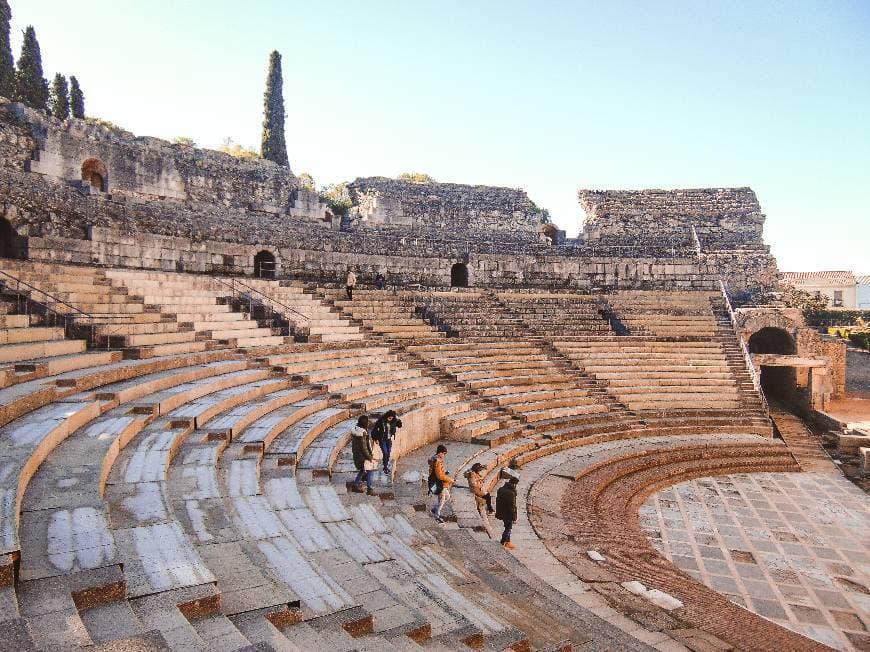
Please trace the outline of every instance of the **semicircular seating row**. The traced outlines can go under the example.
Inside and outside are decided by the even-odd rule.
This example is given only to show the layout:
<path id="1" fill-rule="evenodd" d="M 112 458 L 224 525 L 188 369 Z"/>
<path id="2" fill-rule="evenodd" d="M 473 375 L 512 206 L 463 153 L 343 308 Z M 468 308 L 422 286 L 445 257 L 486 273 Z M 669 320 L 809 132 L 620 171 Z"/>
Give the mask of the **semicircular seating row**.
<path id="1" fill-rule="evenodd" d="M 462 558 L 469 548 L 441 545 L 428 530 L 434 523 L 414 511 L 419 495 L 404 500 L 356 495 L 328 478 L 346 452 L 353 414 L 385 405 L 398 408 L 409 421 L 420 406 L 443 405 L 443 414 L 466 407 L 462 397 L 402 360 L 384 345 L 343 346 L 306 345 L 257 360 L 226 350 L 127 361 L 68 372 L 46 380 L 56 391 L 50 403 L 9 421 L 0 431 L 4 509 L 0 526 L 5 558 L 4 629 L 38 649 L 84 647 L 136 640 L 177 649 L 234 649 L 261 642 L 277 649 L 409 649 L 426 640 L 445 649 L 484 644 L 494 649 L 524 649 L 587 640 L 562 620 L 546 615 L 556 608 L 542 597 L 538 612 L 520 610 L 523 595 L 500 597 L 497 581 L 481 582 Z M 595 623 L 608 639 L 620 640 L 620 631 Z M 541 625 L 529 632 L 519 627 L 529 618 Z M 627 636 L 625 649 L 643 649 L 638 641 Z"/>
<path id="2" fill-rule="evenodd" d="M 467 292 L 436 295 L 442 323 L 484 304 L 467 338 L 446 340 L 412 315 L 422 299 L 396 292 L 379 295 L 406 315 L 377 325 L 383 306 L 363 293 L 353 300 L 371 302 L 369 314 L 352 315 L 377 341 L 300 345 L 259 358 L 224 348 L 121 361 L 113 354 L 69 370 L 44 370 L 39 379 L 20 377 L 0 390 L 4 410 L 0 438 L 2 511 L 4 629 L 39 648 L 90 646 L 136 638 L 175 648 L 234 649 L 257 643 L 280 649 L 411 649 L 432 636 L 429 646 L 527 649 L 595 642 L 640 650 L 651 633 L 613 626 L 579 603 L 566 608 L 563 595 L 522 569 L 496 545 L 479 541 L 466 492 L 456 492 L 457 528 L 449 537 L 422 513 L 418 482 L 384 490 L 390 479 L 379 477 L 379 498 L 350 493 L 339 481 L 347 478 L 349 429 L 356 414 L 394 407 L 412 424 L 416 415 L 442 423 L 442 434 L 458 442 L 450 449 L 466 455 L 456 477 L 474 460 L 484 461 L 492 485 L 502 464 L 527 466 L 616 441 L 683 438 L 710 443 L 710 433 L 740 439 L 735 450 L 758 445 L 755 440 L 770 433 L 769 425 L 742 405 L 681 411 L 634 406 L 584 355 L 575 357 L 534 333 L 534 319 L 490 294 Z M 562 340 L 566 346 L 593 340 L 612 343 L 614 335 L 574 336 Z M 779 450 L 757 448 L 784 465 Z M 565 310 L 566 297 L 557 297 L 553 311 Z M 711 353 L 731 364 L 723 346 Z M 673 636 L 659 634 L 660 641 L 673 645 Z M 625 576 L 645 577 L 632 566 Z M 739 399 L 746 392 L 732 378 Z M 354 305 L 338 305 L 347 314 Z"/>

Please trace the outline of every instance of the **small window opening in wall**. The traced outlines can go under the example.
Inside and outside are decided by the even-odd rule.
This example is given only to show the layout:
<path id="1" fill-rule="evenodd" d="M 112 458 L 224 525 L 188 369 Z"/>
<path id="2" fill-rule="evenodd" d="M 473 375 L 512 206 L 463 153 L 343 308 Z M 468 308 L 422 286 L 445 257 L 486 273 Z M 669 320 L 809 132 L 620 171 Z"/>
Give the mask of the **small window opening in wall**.
<path id="1" fill-rule="evenodd" d="M 455 263 L 451 269 L 451 287 L 468 287 L 468 272 L 467 265 L 463 263 Z"/>
<path id="2" fill-rule="evenodd" d="M 105 164 L 97 158 L 89 158 L 82 164 L 81 175 L 82 181 L 86 182 L 91 188 L 100 192 L 108 192 L 108 173 Z"/>
<path id="3" fill-rule="evenodd" d="M 275 278 L 276 268 L 276 263 L 275 256 L 267 250 L 262 250 L 255 255 L 254 260 L 254 276 L 257 278 L 267 278 L 271 279 Z"/>
<path id="4" fill-rule="evenodd" d="M 558 227 L 553 224 L 544 224 L 541 230 L 544 240 L 548 245 L 553 245 L 557 243 L 558 239 Z"/>
<path id="5" fill-rule="evenodd" d="M 833 293 L 833 307 L 843 307 L 843 291 L 839 290 L 835 290 Z"/>

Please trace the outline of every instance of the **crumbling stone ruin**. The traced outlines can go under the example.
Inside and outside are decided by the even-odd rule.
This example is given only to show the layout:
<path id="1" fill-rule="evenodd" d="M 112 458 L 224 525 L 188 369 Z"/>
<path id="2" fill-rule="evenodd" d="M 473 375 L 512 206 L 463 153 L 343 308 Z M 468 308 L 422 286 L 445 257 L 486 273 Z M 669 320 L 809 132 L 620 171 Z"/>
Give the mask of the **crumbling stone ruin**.
<path id="1" fill-rule="evenodd" d="M 731 299 L 773 287 L 777 266 L 762 238 L 763 215 L 751 189 L 579 191 L 588 218 L 581 237 L 567 240 L 521 189 L 361 178 L 349 184 L 352 207 L 337 217 L 316 193 L 303 190 L 289 167 L 183 146 L 73 119 L 60 122 L 0 99 L 0 601 L 0 640 L 12 649 L 174 650 L 431 649 L 780 650 L 866 649 L 868 502 L 844 477 L 795 411 L 816 416 L 844 390 L 843 348 L 805 327 L 796 314 L 769 308 L 734 309 Z M 517 480 L 513 544 L 501 545 L 482 496 Z M 400 416 L 390 461 L 367 459 L 363 415 L 385 419 L 390 409 Z M 452 495 L 440 514 L 429 495 L 428 468 L 436 444 L 443 445 Z M 345 287 L 348 270 L 358 275 L 352 292 Z"/>

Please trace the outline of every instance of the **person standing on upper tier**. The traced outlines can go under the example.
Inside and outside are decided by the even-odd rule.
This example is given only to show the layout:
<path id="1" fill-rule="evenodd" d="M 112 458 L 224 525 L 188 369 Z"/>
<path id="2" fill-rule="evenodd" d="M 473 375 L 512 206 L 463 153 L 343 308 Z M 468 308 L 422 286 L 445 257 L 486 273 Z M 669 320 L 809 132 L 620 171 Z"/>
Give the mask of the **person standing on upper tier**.
<path id="1" fill-rule="evenodd" d="M 348 300 L 353 300 L 353 291 L 355 287 L 357 280 L 356 275 L 352 269 L 348 273 L 346 280 L 346 291 Z"/>

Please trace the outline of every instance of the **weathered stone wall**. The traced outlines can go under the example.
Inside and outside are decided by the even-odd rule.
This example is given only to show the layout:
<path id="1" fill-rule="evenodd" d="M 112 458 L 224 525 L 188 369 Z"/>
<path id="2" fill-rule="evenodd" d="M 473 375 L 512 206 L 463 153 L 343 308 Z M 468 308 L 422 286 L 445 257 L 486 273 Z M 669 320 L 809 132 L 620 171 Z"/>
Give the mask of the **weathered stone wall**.
<path id="1" fill-rule="evenodd" d="M 61 120 L 46 116 L 21 105 L 0 99 L 0 152 L 5 168 L 23 169 L 48 178 L 79 185 L 84 192 L 106 191 L 115 197 L 124 197 L 147 201 L 185 202 L 194 206 L 204 204 L 292 217 L 322 223 L 327 209 L 313 194 L 298 190 L 298 184 L 290 169 L 262 159 L 242 160 L 221 152 L 174 144 L 157 138 L 139 137 L 120 129 L 77 119 Z M 102 188 L 97 189 L 82 181 L 86 162 L 100 170 L 105 182 Z"/>
<path id="2" fill-rule="evenodd" d="M 279 273 L 298 279 L 341 284 L 350 268 L 356 271 L 361 283 L 372 283 L 378 270 L 386 275 L 388 284 L 396 286 L 420 285 L 434 287 L 449 287 L 451 266 L 458 262 L 456 258 L 427 255 L 421 251 L 409 256 L 400 252 L 374 254 L 358 243 L 348 251 L 335 251 L 327 247 L 276 246 L 268 241 L 247 245 L 216 241 L 194 241 L 179 237 L 126 233 L 96 226 L 91 231 L 89 240 L 70 239 L 56 236 L 32 237 L 28 241 L 29 257 L 38 260 L 197 272 L 253 273 L 253 257 L 261 249 L 268 249 L 275 255 Z M 692 259 L 667 261 L 652 259 L 596 258 L 483 254 L 472 254 L 466 258 L 471 284 L 475 287 L 517 287 L 595 289 L 715 289 L 715 279 L 710 270 Z"/>
<path id="3" fill-rule="evenodd" d="M 703 252 L 700 256 L 701 260 L 709 267 L 715 270 L 717 275 L 725 284 L 734 305 L 740 305 L 744 303 L 752 296 L 776 287 L 778 273 L 776 260 L 770 253 L 760 250 L 742 250 Z"/>
<path id="4" fill-rule="evenodd" d="M 847 350 L 846 375 L 846 384 L 845 388 L 849 395 L 870 398 L 870 352 L 851 348 Z"/>
<path id="5" fill-rule="evenodd" d="M 8 220 L 19 235 L 29 238 L 31 256 L 79 262 L 208 272 L 223 269 L 250 274 L 254 254 L 263 249 L 272 251 L 290 274 L 323 282 L 341 279 L 350 266 L 364 273 L 386 272 L 389 282 L 447 286 L 453 263 L 467 262 L 472 285 L 483 287 L 648 288 L 715 288 L 717 278 L 725 279 L 730 293 L 750 292 L 775 281 L 775 263 L 760 239 L 762 217 L 751 189 L 581 193 L 590 210 L 589 239 L 564 243 L 564 234 L 545 222 L 544 215 L 522 190 L 453 184 L 420 184 L 381 178 L 357 179 L 349 188 L 354 201 L 349 229 L 343 230 L 315 193 L 299 189 L 290 170 L 265 161 L 241 161 L 224 154 L 178 145 L 81 120 L 58 121 L 0 98 L 0 216 Z M 106 178 L 104 192 L 82 181 L 84 161 Z M 723 248 L 699 247 L 686 228 L 688 215 L 704 237 Z M 725 248 L 722 243 L 740 242 L 739 248 Z"/>
<path id="6" fill-rule="evenodd" d="M 749 188 L 710 188 L 677 190 L 579 190 L 579 200 L 586 213 L 584 233 L 587 240 L 610 236 L 639 237 L 646 233 L 670 234 L 679 239 L 688 237 L 694 224 L 702 250 L 716 250 L 749 247 L 763 247 L 762 232 L 764 218 L 755 193 Z"/>
<path id="7" fill-rule="evenodd" d="M 354 205 L 350 212 L 352 225 L 365 226 L 400 226 L 415 231 L 432 231 L 444 234 L 454 234 L 472 231 L 495 231 L 540 241 L 542 228 L 545 223 L 542 212 L 528 197 L 522 189 L 443 183 L 416 183 L 382 177 L 357 178 L 347 186 Z"/>

